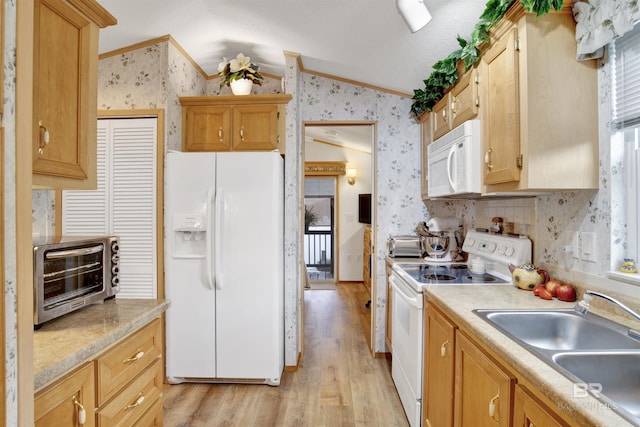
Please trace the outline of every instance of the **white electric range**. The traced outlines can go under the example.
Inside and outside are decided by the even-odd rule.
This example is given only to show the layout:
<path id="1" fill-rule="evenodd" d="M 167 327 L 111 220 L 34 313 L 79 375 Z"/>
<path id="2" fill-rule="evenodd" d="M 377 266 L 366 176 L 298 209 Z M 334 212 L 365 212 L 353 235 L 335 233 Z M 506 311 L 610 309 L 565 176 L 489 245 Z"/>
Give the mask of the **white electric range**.
<path id="1" fill-rule="evenodd" d="M 419 260 L 413 263 L 394 263 L 389 279 L 391 288 L 391 309 L 392 342 L 392 376 L 411 427 L 421 426 L 423 346 L 423 304 L 422 291 L 425 286 L 470 285 L 513 285 L 508 264 L 519 265 L 531 261 L 532 253 L 532 243 L 527 237 L 495 235 L 474 231 L 468 231 L 461 250 L 468 254 L 468 260 L 478 260 L 485 265 L 486 270 L 485 274 L 472 274 L 465 263 L 455 262 L 438 262 Z"/>

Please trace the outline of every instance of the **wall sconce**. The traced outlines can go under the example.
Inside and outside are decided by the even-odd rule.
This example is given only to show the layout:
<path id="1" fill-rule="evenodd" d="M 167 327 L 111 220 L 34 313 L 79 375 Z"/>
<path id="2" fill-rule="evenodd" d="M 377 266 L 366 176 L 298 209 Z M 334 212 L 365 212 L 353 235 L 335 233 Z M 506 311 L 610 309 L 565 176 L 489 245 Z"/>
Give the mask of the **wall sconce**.
<path id="1" fill-rule="evenodd" d="M 401 15 L 413 34 L 429 23 L 432 17 L 426 6 L 422 0 L 397 0 L 397 7 Z"/>
<path id="2" fill-rule="evenodd" d="M 354 185 L 356 181 L 356 177 L 357 171 L 355 168 L 348 168 L 346 172 L 347 181 L 349 185 Z"/>

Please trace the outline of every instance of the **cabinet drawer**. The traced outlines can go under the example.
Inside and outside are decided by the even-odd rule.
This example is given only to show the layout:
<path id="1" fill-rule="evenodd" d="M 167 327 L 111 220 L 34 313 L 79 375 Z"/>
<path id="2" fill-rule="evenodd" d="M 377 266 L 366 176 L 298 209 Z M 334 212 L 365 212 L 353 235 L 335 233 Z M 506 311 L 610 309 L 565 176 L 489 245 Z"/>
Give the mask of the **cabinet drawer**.
<path id="1" fill-rule="evenodd" d="M 137 331 L 97 359 L 98 393 L 98 407 L 102 405 L 123 386 L 162 354 L 162 344 L 161 325 L 160 320 L 156 319 Z"/>
<path id="2" fill-rule="evenodd" d="M 163 426 L 163 401 L 159 397 L 151 406 L 133 425 L 135 427 L 159 427 Z"/>
<path id="3" fill-rule="evenodd" d="M 129 426 L 139 420 L 152 405 L 157 400 L 162 396 L 162 366 L 161 359 L 156 359 L 151 366 L 147 369 L 125 388 L 111 401 L 103 408 L 98 413 L 98 427 L 115 426 Z"/>

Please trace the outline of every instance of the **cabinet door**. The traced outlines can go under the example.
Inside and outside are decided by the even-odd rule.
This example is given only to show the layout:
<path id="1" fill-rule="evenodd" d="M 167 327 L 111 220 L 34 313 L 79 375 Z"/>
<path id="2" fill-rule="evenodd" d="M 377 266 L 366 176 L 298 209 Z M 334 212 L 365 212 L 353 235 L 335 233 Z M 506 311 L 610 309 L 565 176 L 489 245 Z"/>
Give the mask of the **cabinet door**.
<path id="1" fill-rule="evenodd" d="M 443 98 L 434 105 L 431 116 L 433 131 L 433 141 L 444 135 L 451 130 L 450 105 L 450 94 L 446 94 Z"/>
<path id="2" fill-rule="evenodd" d="M 36 394 L 34 401 L 35 427 L 66 427 L 83 425 L 85 427 L 95 426 L 95 397 L 93 364 L 89 363 L 79 370 L 55 384 Z M 86 421 L 82 425 L 79 419 L 80 409 L 79 404 L 83 405 L 86 415 Z"/>
<path id="3" fill-rule="evenodd" d="M 240 151 L 259 151 L 266 150 L 270 151 L 279 148 L 278 122 L 279 118 L 279 111 L 277 105 L 250 105 L 246 106 L 237 106 L 233 108 L 233 126 L 232 149 Z"/>
<path id="4" fill-rule="evenodd" d="M 33 165 L 34 185 L 57 186 L 55 180 L 46 181 L 46 177 L 59 177 L 65 179 L 63 186 L 67 188 L 95 188 L 96 182 L 95 158 L 97 99 L 97 47 L 98 27 L 61 0 L 40 0 L 35 2 L 34 67 L 34 122 Z"/>
<path id="5" fill-rule="evenodd" d="M 477 71 L 472 69 L 460 78 L 451 91 L 450 114 L 452 118 L 452 129 L 458 126 L 468 120 L 475 118 L 478 114 L 479 101 L 478 96 L 478 86 Z"/>
<path id="6" fill-rule="evenodd" d="M 482 130 L 483 146 L 485 150 L 484 179 L 484 185 L 519 181 L 521 164 L 520 149 L 519 75 L 517 43 L 517 31 L 515 27 L 491 47 L 481 58 L 479 79 L 482 93 Z"/>
<path id="7" fill-rule="evenodd" d="M 183 151 L 229 151 L 231 148 L 231 140 L 232 136 L 231 125 L 232 109 L 228 107 L 202 106 L 193 106 L 191 107 L 183 107 Z"/>
<path id="8" fill-rule="evenodd" d="M 423 426 L 440 427 L 449 427 L 453 426 L 454 390 L 455 326 L 432 306 L 428 303 L 426 311 L 424 331 L 424 371 L 423 390 Z"/>
<path id="9" fill-rule="evenodd" d="M 566 427 L 568 424 L 558 419 L 548 407 L 540 402 L 534 397 L 522 386 L 516 385 L 515 389 L 514 404 L 514 418 L 513 427 Z"/>
<path id="10" fill-rule="evenodd" d="M 455 378 L 455 406 L 454 421 L 456 427 L 463 427 L 470 426 L 483 427 L 510 426 L 512 413 L 512 398 L 515 378 L 499 366 L 463 334 L 458 331 L 456 333 Z"/>

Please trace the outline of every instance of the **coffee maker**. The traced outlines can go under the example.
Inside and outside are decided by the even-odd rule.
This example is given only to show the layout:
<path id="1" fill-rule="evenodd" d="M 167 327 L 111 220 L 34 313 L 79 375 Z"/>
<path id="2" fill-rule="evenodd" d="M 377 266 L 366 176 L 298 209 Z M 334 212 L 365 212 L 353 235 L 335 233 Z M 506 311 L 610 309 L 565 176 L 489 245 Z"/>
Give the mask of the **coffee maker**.
<path id="1" fill-rule="evenodd" d="M 425 222 L 420 223 L 416 229 L 416 231 L 421 237 L 424 253 L 426 253 L 425 260 L 431 262 L 447 262 L 462 261 L 461 250 L 462 221 L 458 218 L 450 218 L 434 217 Z"/>

